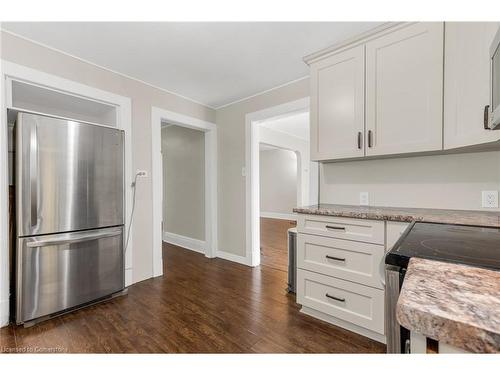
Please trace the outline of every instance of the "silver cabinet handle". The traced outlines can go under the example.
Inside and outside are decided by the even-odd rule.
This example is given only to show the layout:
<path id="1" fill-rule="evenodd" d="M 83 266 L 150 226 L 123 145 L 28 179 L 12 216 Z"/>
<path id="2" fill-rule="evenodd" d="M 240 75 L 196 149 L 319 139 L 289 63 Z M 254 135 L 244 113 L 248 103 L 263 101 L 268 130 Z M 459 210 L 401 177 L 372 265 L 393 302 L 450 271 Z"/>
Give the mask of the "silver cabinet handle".
<path id="1" fill-rule="evenodd" d="M 339 261 L 345 262 L 346 259 L 344 258 L 340 258 L 328 255 L 324 256 L 328 259 Z"/>
<path id="2" fill-rule="evenodd" d="M 34 227 L 37 225 L 38 217 L 38 147 L 37 126 L 34 122 L 31 127 L 30 134 L 30 147 L 29 166 L 30 188 L 30 214 L 31 226 Z"/>
<path id="3" fill-rule="evenodd" d="M 345 230 L 345 227 L 337 226 L 326 225 L 325 227 L 328 229 L 343 230 Z"/>
<path id="4" fill-rule="evenodd" d="M 47 246 L 67 244 L 87 241 L 105 238 L 109 237 L 113 237 L 122 234 L 122 228 L 98 231 L 98 233 L 68 233 L 51 236 L 48 236 L 44 239 L 31 241 L 26 244 L 27 247 L 31 248 Z"/>
<path id="5" fill-rule="evenodd" d="M 327 293 L 324 295 L 328 298 L 341 302 L 345 302 L 345 298 L 341 298 L 333 296 Z"/>

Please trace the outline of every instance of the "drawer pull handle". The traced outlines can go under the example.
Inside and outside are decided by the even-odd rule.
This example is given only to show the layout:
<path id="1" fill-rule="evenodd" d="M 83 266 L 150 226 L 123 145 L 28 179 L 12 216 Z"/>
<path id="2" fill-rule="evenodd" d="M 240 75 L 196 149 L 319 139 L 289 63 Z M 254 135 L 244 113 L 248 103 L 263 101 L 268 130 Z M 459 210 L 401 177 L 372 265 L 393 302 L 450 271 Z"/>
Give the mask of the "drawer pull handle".
<path id="1" fill-rule="evenodd" d="M 345 302 L 345 298 L 339 298 L 331 295 L 327 293 L 324 295 L 328 298 L 341 302 Z"/>
<path id="2" fill-rule="evenodd" d="M 326 228 L 329 229 L 341 230 L 345 230 L 345 227 L 336 226 L 326 225 Z"/>
<path id="3" fill-rule="evenodd" d="M 324 256 L 328 259 L 344 262 L 345 262 L 346 259 L 344 258 L 340 258 L 328 255 Z"/>

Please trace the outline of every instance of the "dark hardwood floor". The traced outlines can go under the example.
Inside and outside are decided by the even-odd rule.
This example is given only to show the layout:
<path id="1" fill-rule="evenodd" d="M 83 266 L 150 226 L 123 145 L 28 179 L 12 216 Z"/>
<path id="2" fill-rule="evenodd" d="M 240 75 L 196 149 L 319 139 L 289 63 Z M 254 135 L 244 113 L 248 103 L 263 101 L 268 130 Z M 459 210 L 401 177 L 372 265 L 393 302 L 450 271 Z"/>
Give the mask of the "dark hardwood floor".
<path id="1" fill-rule="evenodd" d="M 385 346 L 374 341 L 299 313 L 299 307 L 295 302 L 295 297 L 285 293 L 286 273 L 267 266 L 252 268 L 219 259 L 209 259 L 200 254 L 174 246 L 164 244 L 164 276 L 140 282 L 130 287 L 128 295 L 52 319 L 30 328 L 16 327 L 7 327 L 0 330 L 0 350 L 4 352 L 83 352 L 108 353 L 284 353 L 384 353 Z"/>
<path id="2" fill-rule="evenodd" d="M 260 217 L 260 224 L 261 248 L 261 263 L 263 266 L 267 266 L 286 272 L 288 271 L 288 265 L 287 232 L 289 228 L 296 227 L 296 221 L 267 218 Z"/>

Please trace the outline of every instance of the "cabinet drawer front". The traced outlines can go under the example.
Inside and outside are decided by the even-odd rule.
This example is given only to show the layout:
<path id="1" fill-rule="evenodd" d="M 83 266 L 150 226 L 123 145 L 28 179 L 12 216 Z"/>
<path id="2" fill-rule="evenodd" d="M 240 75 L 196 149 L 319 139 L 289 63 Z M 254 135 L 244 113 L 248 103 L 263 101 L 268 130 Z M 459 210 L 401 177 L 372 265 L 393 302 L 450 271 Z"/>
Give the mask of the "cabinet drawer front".
<path id="1" fill-rule="evenodd" d="M 354 219 L 328 216 L 312 215 L 299 215 L 297 224 L 298 232 L 301 233 L 318 235 L 336 238 L 379 244 L 384 245 L 384 221 L 377 221 L 361 219 Z"/>
<path id="2" fill-rule="evenodd" d="M 384 333 L 384 294 L 383 290 L 373 288 L 299 269 L 297 275 L 297 302 L 304 306 L 311 308 L 376 332 L 382 334 Z"/>
<path id="3" fill-rule="evenodd" d="M 384 253 L 384 246 L 380 245 L 357 242 L 303 234 L 298 234 L 298 267 L 304 269 L 347 280 L 383 289 L 382 281 L 383 276 L 380 272 L 380 265 L 382 261 Z"/>

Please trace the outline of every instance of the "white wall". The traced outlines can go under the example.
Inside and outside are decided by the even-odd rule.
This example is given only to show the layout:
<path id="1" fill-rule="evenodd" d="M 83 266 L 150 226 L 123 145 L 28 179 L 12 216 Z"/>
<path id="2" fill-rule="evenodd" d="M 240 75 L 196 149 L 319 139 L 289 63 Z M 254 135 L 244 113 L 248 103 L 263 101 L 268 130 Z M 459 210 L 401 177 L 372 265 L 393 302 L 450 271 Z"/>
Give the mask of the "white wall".
<path id="1" fill-rule="evenodd" d="M 293 208 L 297 206 L 297 188 L 298 184 L 297 175 L 297 156 L 295 152 L 287 150 L 278 149 L 260 150 L 259 170 L 260 174 L 260 208 L 261 216 L 268 214 L 292 214 Z"/>
<path id="2" fill-rule="evenodd" d="M 296 206 L 309 205 L 309 194 L 311 181 L 310 176 L 311 163 L 310 156 L 309 141 L 297 137 L 292 135 L 263 126 L 259 126 L 258 133 L 259 143 L 274 146 L 281 149 L 295 151 L 297 154 L 297 166 L 298 164 L 297 180 L 298 186 L 296 190 L 297 192 Z M 317 179 L 313 181 L 313 189 L 317 189 Z"/>
<path id="3" fill-rule="evenodd" d="M 246 256 L 245 219 L 246 190 L 245 179 L 242 173 L 242 169 L 245 165 L 245 118 L 246 114 L 304 98 L 308 96 L 309 79 L 305 79 L 217 110 L 216 115 L 216 121 L 218 129 L 218 136 L 219 158 L 218 164 L 219 178 L 219 250 L 242 256 Z"/>
<path id="4" fill-rule="evenodd" d="M 425 156 L 391 159 L 331 163 L 322 165 L 321 190 L 321 203 L 352 204 L 359 205 L 359 192 L 369 192 L 370 205 L 386 206 L 481 210 L 481 190 L 500 190 L 500 152 L 484 152 L 451 155 Z"/>
<path id="5" fill-rule="evenodd" d="M 162 126 L 163 187 L 163 231 L 199 240 L 205 240 L 205 132 L 174 125 Z"/>
<path id="6" fill-rule="evenodd" d="M 1 32 L 1 58 L 9 61 L 110 92 L 131 98 L 132 106 L 132 148 L 134 170 L 139 169 L 151 172 L 151 107 L 153 106 L 179 113 L 211 122 L 215 122 L 215 111 L 209 108 L 190 101 L 168 92 L 157 89 L 140 82 L 112 72 L 4 32 Z M 152 204 L 152 186 L 150 178 L 142 178 L 137 187 L 137 202 L 133 227 L 133 282 L 137 282 L 151 277 L 153 273 L 152 245 L 153 241 Z"/>
<path id="7" fill-rule="evenodd" d="M 321 203 L 359 204 L 359 192 L 370 192 L 370 205 L 410 207 L 427 207 L 457 209 L 481 209 L 481 190 L 500 190 L 500 151 L 492 152 L 459 154 L 455 155 L 423 156 L 402 158 L 356 161 L 321 164 Z M 245 115 L 250 113 L 309 96 L 309 80 L 306 79 L 251 98 L 216 111 L 217 123 L 219 131 L 219 187 L 220 193 L 219 216 L 219 249 L 239 255 L 245 256 L 245 179 L 241 173 L 245 158 Z M 315 169 L 310 167 L 311 180 L 317 177 Z M 310 188 L 310 197 L 316 197 L 316 193 Z"/>

